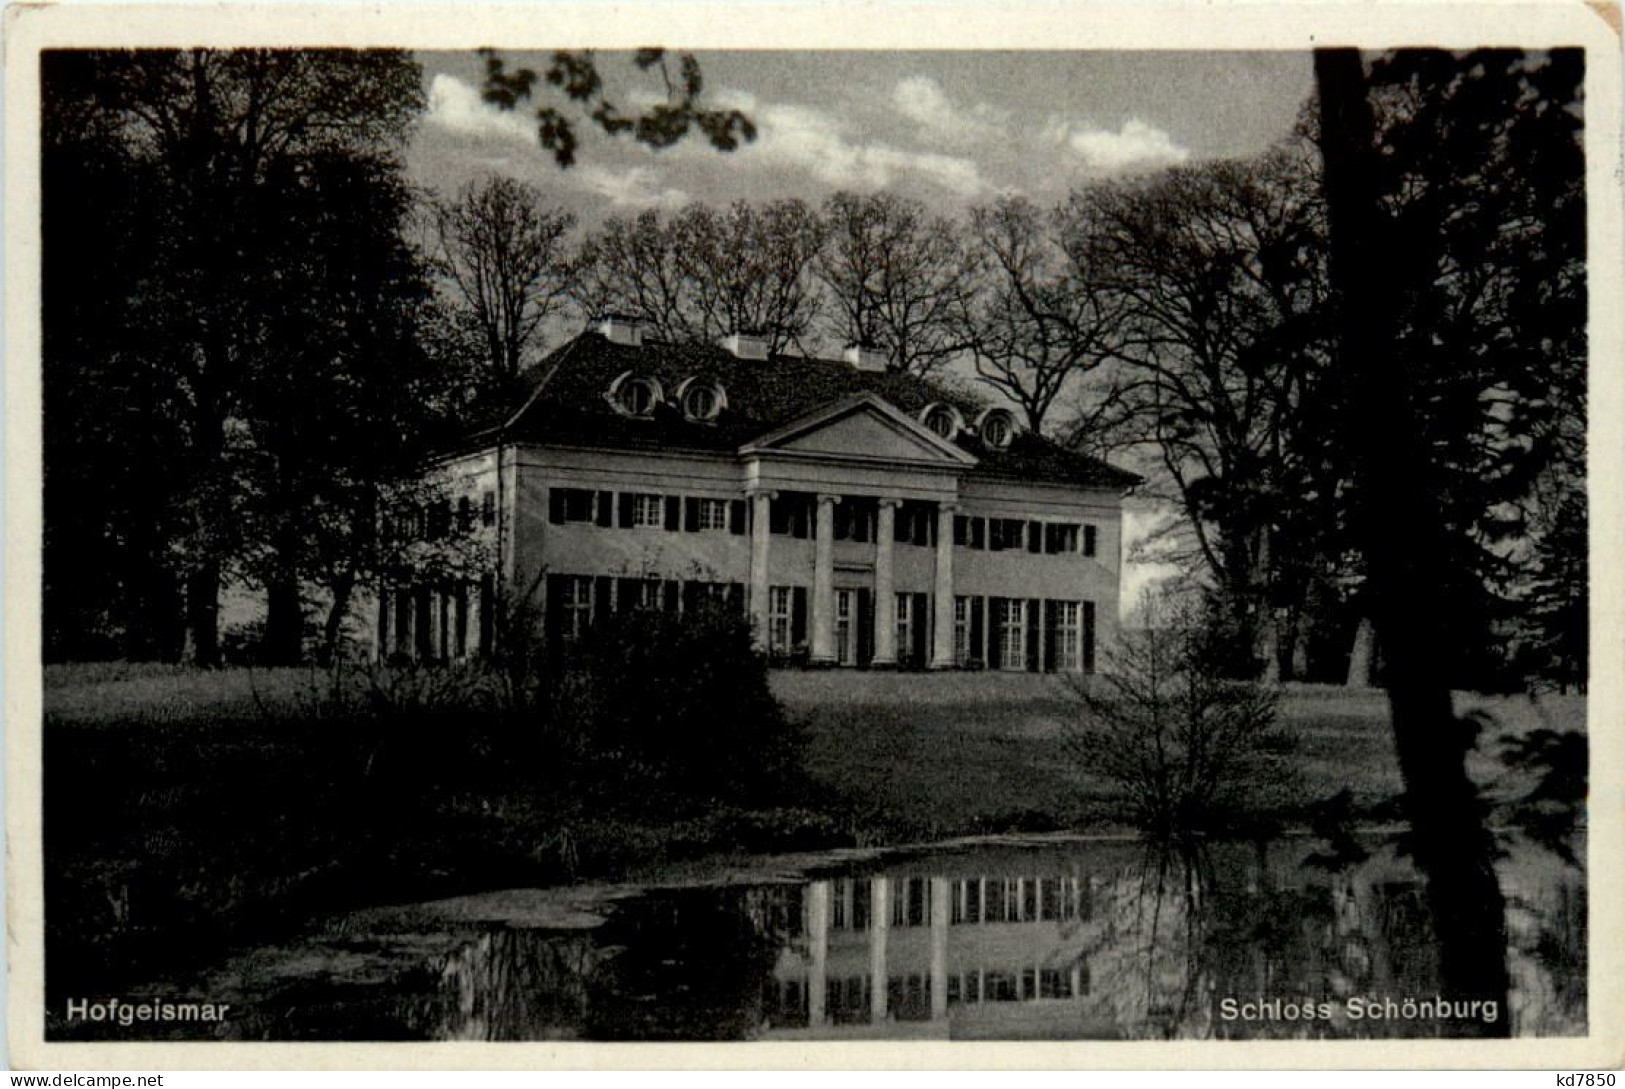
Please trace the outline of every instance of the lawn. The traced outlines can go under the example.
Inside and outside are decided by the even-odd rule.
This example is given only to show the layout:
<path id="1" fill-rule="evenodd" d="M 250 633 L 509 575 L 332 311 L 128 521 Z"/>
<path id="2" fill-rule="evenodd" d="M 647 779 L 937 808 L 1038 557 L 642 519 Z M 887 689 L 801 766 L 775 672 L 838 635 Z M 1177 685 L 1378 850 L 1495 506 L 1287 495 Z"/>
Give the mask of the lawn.
<path id="1" fill-rule="evenodd" d="M 149 666 L 67 666 L 46 669 L 44 699 L 46 906 L 52 991 L 173 959 L 179 947 L 203 959 L 222 944 L 298 927 L 314 913 L 502 887 L 624 877 L 713 855 L 910 842 L 982 833 L 1118 826 L 1105 784 L 1069 759 L 1062 737 L 1074 707 L 1062 682 L 1034 675 L 781 672 L 771 678 L 775 694 L 808 731 L 806 792 L 766 811 L 702 808 L 679 818 L 536 787 L 525 775 L 496 785 L 454 740 L 467 721 L 456 715 L 418 733 L 319 713 L 326 675 L 303 669 L 201 672 Z M 1297 738 L 1298 800 L 1305 804 L 1348 788 L 1361 808 L 1376 806 L 1399 790 L 1382 694 L 1296 687 L 1283 694 L 1282 718 Z M 1480 708 L 1494 717 L 1492 732 L 1584 727 L 1584 699 L 1458 698 L 1458 709 Z M 1474 772 L 1491 785 L 1497 765 L 1475 753 Z M 1276 816 L 1301 823 L 1302 808 Z"/>

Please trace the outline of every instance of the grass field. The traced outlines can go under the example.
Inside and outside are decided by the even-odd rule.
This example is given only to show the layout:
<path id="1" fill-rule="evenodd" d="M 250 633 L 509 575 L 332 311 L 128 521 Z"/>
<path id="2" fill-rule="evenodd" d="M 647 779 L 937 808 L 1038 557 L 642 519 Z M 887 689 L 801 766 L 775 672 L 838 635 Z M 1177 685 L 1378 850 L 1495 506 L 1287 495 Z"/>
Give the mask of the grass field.
<path id="1" fill-rule="evenodd" d="M 172 956 L 179 935 L 201 957 L 214 945 L 291 927 L 319 911 L 577 878 L 622 878 L 709 855 L 896 843 L 992 832 L 1111 828 L 1119 824 L 1104 783 L 1070 760 L 1062 741 L 1072 706 L 1063 683 L 1034 675 L 780 672 L 771 679 L 775 694 L 808 729 L 807 790 L 777 810 L 711 810 L 670 819 L 513 782 L 487 788 L 477 767 L 460 769 L 454 737 L 399 735 L 317 713 L 326 675 L 301 669 L 198 673 L 173 667 L 96 665 L 47 668 L 44 696 L 46 898 L 53 990 L 74 985 L 75 966 L 102 982 L 120 964 L 138 976 L 142 956 Z M 1282 719 L 1296 737 L 1297 805 L 1274 815 L 1292 824 L 1308 804 L 1346 789 L 1366 812 L 1399 790 L 1383 694 L 1298 687 L 1283 694 Z M 1482 709 L 1494 717 L 1493 732 L 1519 733 L 1541 725 L 1584 729 L 1584 698 L 1462 698 L 1457 710 Z M 1497 772 L 1486 738 L 1472 767 L 1488 787 Z M 401 771 L 378 777 L 379 753 Z"/>

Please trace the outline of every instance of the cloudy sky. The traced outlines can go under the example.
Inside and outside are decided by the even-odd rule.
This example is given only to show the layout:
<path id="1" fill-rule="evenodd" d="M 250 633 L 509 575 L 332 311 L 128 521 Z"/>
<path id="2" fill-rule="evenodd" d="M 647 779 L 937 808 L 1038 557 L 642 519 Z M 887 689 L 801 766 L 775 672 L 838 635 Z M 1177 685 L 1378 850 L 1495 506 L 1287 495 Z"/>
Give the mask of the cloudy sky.
<path id="1" fill-rule="evenodd" d="M 1011 190 L 1048 202 L 1078 183 L 1212 157 L 1246 156 L 1287 134 L 1312 86 L 1308 53 L 1052 53 L 708 51 L 699 54 L 710 104 L 744 109 L 760 129 L 756 143 L 726 155 L 693 141 L 659 152 L 587 132 L 576 167 L 562 171 L 539 149 L 528 113 L 504 113 L 479 101 L 483 62 L 473 54 L 421 53 L 431 108 L 412 145 L 409 165 L 417 181 L 449 191 L 482 173 L 502 173 L 542 183 L 585 220 L 698 199 L 710 202 L 796 196 L 816 202 L 839 188 L 900 190 L 950 212 Z M 602 54 L 599 65 L 620 103 L 629 107 L 651 100 L 659 84 L 634 70 L 624 54 Z M 545 67 L 545 54 L 507 54 L 510 66 Z"/>

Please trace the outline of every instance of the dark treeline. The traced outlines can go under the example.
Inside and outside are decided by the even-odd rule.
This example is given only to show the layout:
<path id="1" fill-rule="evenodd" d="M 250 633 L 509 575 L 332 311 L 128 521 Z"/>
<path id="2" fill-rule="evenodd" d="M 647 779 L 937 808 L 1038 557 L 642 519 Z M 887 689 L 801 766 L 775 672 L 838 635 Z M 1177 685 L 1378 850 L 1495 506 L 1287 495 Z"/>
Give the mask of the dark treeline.
<path id="1" fill-rule="evenodd" d="M 689 207 L 578 224 L 536 184 L 484 178 L 453 194 L 412 193 L 402 179 L 400 152 L 423 103 L 418 67 L 403 53 L 50 54 L 45 79 L 46 638 L 50 657 L 220 658 L 218 600 L 228 584 L 254 588 L 269 606 L 257 651 L 273 662 L 338 651 L 349 596 L 390 558 L 375 530 L 379 498 L 447 427 L 513 386 L 568 324 L 609 311 L 635 316 L 660 338 L 709 341 L 749 329 L 784 354 L 827 354 L 850 342 L 881 348 L 893 368 L 978 385 L 1014 404 L 1032 430 L 1132 465 L 1179 517 L 1153 546 L 1205 584 L 1237 673 L 1364 681 L 1369 640 L 1368 571 L 1351 516 L 1363 500 L 1353 459 L 1364 403 L 1340 364 L 1318 112 L 1308 105 L 1298 132 L 1263 155 L 1078 186 L 1053 205 L 1008 195 L 947 215 L 891 193 Z M 1387 249 L 1379 258 L 1395 323 L 1390 341 L 1424 429 L 1413 469 L 1440 516 L 1441 634 L 1433 665 L 1457 685 L 1487 687 L 1535 675 L 1582 684 L 1586 671 L 1585 276 L 1580 54 L 1402 51 L 1369 62 L 1377 210 Z M 681 112 L 721 149 L 755 134 L 747 119 L 695 112 L 696 82 Z M 488 85 L 506 105 L 529 92 L 498 64 Z M 683 133 L 631 126 L 635 138 L 660 147 Z"/>

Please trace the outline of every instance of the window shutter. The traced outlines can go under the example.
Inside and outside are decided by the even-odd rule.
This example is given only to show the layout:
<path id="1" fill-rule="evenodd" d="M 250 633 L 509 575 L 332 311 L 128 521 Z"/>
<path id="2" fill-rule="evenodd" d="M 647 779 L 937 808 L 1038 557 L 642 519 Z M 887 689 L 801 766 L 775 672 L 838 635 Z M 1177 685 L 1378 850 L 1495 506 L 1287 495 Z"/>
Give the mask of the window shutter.
<path id="1" fill-rule="evenodd" d="M 793 537 L 804 539 L 811 537 L 811 511 L 812 503 L 805 497 L 799 497 L 795 502 L 792 515 L 793 523 Z"/>
<path id="2" fill-rule="evenodd" d="M 1085 524 L 1083 528 L 1083 555 L 1091 557 L 1095 557 L 1097 550 L 1097 527 L 1092 524 Z"/>
<path id="3" fill-rule="evenodd" d="M 928 632 L 931 626 L 931 618 L 929 612 L 929 597 L 928 593 L 920 592 L 913 595 L 911 622 L 912 649 L 911 654 L 915 665 L 922 668 L 927 664 Z"/>
<path id="4" fill-rule="evenodd" d="M 1056 601 L 1045 599 L 1043 605 L 1044 640 L 1043 671 L 1047 673 L 1055 672 L 1057 661 L 1057 629 L 1058 607 Z"/>
<path id="5" fill-rule="evenodd" d="M 912 520 L 915 516 L 915 509 L 912 503 L 904 502 L 897 507 L 894 514 L 893 531 L 893 542 L 906 544 L 912 542 Z"/>
<path id="6" fill-rule="evenodd" d="M 1058 552 L 1061 526 L 1051 523 L 1046 523 L 1043 528 L 1044 532 L 1044 554 L 1054 554 Z"/>
<path id="7" fill-rule="evenodd" d="M 956 546 L 963 547 L 967 545 L 969 540 L 969 517 L 957 514 L 954 518 L 954 538 L 953 542 Z"/>
<path id="8" fill-rule="evenodd" d="M 921 509 L 917 520 L 916 535 L 917 543 L 924 546 L 935 546 L 937 534 L 937 520 L 936 511 Z"/>
<path id="9" fill-rule="evenodd" d="M 696 532 L 699 528 L 699 499 L 695 497 L 686 497 L 684 501 L 684 529 L 688 532 Z"/>
<path id="10" fill-rule="evenodd" d="M 746 502 L 742 499 L 735 499 L 730 501 L 729 508 L 729 523 L 730 533 L 734 535 L 744 535 L 746 531 Z"/>
<path id="11" fill-rule="evenodd" d="M 987 607 L 988 643 L 987 665 L 989 669 L 1002 669 L 1002 641 L 1003 627 L 1002 604 L 1004 599 L 997 597 L 987 597 L 986 602 Z"/>
<path id="12" fill-rule="evenodd" d="M 982 517 L 974 517 L 971 521 L 971 548 L 981 550 L 985 548 L 986 540 L 986 519 Z"/>
<path id="13" fill-rule="evenodd" d="M 677 613 L 679 608 L 679 583 L 675 580 L 668 580 L 663 583 L 662 590 L 664 612 Z"/>
<path id="14" fill-rule="evenodd" d="M 680 498 L 676 496 L 666 496 L 665 501 L 665 529 L 669 531 L 675 531 L 679 529 L 680 523 Z"/>
<path id="15" fill-rule="evenodd" d="M 638 591 L 641 580 L 623 577 L 617 580 L 617 612 L 625 612 L 635 607 L 640 599 Z"/>
<path id="16" fill-rule="evenodd" d="M 385 659 L 389 656 L 390 616 L 390 592 L 387 588 L 379 593 L 379 609 L 377 629 L 377 638 L 378 656 L 380 660 Z"/>
<path id="17" fill-rule="evenodd" d="M 1042 524 L 1036 521 L 1028 521 L 1027 526 L 1027 550 L 1032 553 L 1039 553 L 1043 550 L 1041 536 Z"/>
<path id="18" fill-rule="evenodd" d="M 610 576 L 604 575 L 595 577 L 594 584 L 594 598 L 593 619 L 594 623 L 602 623 L 611 613 L 611 592 L 612 580 Z"/>
<path id="19" fill-rule="evenodd" d="M 682 594 L 683 608 L 685 612 L 693 612 L 699 609 L 702 598 L 702 583 L 691 580 L 685 580 L 682 584 Z"/>
<path id="20" fill-rule="evenodd" d="M 987 599 L 979 596 L 970 598 L 969 637 L 969 652 L 972 657 L 983 660 L 985 666 L 984 641 L 984 613 Z"/>
<path id="21" fill-rule="evenodd" d="M 805 587 L 797 586 L 792 589 L 791 630 L 791 640 L 792 646 L 804 643 L 807 637 L 807 591 Z"/>
<path id="22" fill-rule="evenodd" d="M 1027 653 L 1027 670 L 1036 673 L 1040 667 L 1039 652 L 1041 637 L 1041 630 L 1040 626 L 1042 617 L 1041 603 L 1039 599 L 1028 599 L 1025 605 Z"/>
<path id="23" fill-rule="evenodd" d="M 565 507 L 566 497 L 564 488 L 549 488 L 549 521 L 553 524 L 563 524 L 565 520 Z"/>
<path id="24" fill-rule="evenodd" d="M 731 581 L 728 585 L 727 598 L 729 608 L 737 614 L 742 614 L 745 608 L 744 597 L 744 584 Z"/>
<path id="25" fill-rule="evenodd" d="M 613 492 L 602 490 L 597 492 L 596 509 L 596 523 L 601 527 L 610 527 L 613 523 Z"/>
<path id="26" fill-rule="evenodd" d="M 1085 600 L 1082 604 L 1082 631 L 1081 635 L 1082 653 L 1082 667 L 1084 672 L 1093 673 L 1095 669 L 1095 602 Z"/>
<path id="27" fill-rule="evenodd" d="M 485 491 L 481 498 L 481 515 L 483 525 L 488 526 L 494 525 L 495 519 L 495 496 L 493 491 Z"/>
<path id="28" fill-rule="evenodd" d="M 621 528 L 629 528 L 633 526 L 634 505 L 635 495 L 629 492 L 623 492 L 618 495 L 619 519 L 618 523 Z"/>

